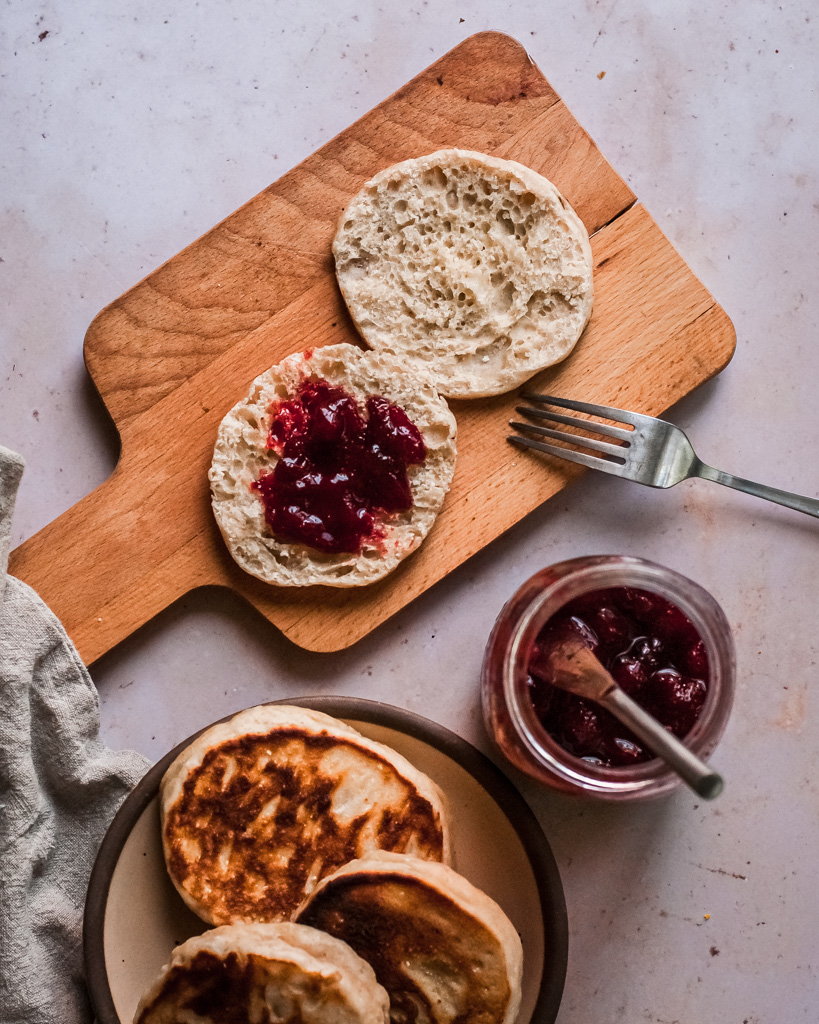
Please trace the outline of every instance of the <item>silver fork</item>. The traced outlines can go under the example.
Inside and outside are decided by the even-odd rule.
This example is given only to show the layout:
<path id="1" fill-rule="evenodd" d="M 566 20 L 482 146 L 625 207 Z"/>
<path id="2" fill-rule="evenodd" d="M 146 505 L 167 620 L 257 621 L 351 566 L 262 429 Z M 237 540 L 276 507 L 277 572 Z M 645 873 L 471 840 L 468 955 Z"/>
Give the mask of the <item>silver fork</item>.
<path id="1" fill-rule="evenodd" d="M 510 442 L 653 487 L 667 488 L 693 476 L 708 479 L 819 518 L 819 499 L 796 494 L 747 480 L 708 466 L 697 457 L 687 436 L 680 428 L 664 420 L 614 408 L 552 396 L 526 393 L 523 398 L 538 405 L 552 406 L 616 421 L 627 427 L 613 426 L 536 407 L 518 406 L 516 411 L 532 419 L 549 421 L 581 429 L 614 439 L 616 443 L 578 435 L 533 423 L 509 422 L 514 429 L 554 439 L 580 447 L 565 448 L 516 434 L 508 437 Z M 601 456 L 591 455 L 588 451 L 599 452 Z"/>

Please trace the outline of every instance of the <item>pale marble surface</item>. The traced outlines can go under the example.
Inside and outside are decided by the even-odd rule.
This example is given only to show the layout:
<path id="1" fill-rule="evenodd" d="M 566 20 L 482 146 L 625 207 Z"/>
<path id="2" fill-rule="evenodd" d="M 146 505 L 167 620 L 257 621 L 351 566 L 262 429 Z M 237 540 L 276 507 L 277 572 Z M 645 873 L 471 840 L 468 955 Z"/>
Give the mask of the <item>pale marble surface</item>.
<path id="1" fill-rule="evenodd" d="M 392 4 L 353 0 L 297 5 L 265 0 L 174 5 L 142 0 L 125 7 L 92 0 L 4 6 L 0 71 L 3 326 L 0 344 L 0 442 L 24 453 L 28 465 L 18 503 L 14 539 L 27 538 L 101 482 L 115 465 L 118 441 L 82 367 L 82 334 L 99 309 L 467 35 L 490 27 L 518 38 L 736 324 L 737 356 L 723 375 L 671 411 L 711 464 L 786 488 L 819 495 L 813 439 L 819 432 L 817 106 L 817 19 L 808 0 L 787 4 L 556 1 Z M 428 715 L 484 747 L 476 685 L 483 643 L 502 601 L 533 571 L 561 557 L 600 551 L 637 553 L 679 569 L 710 589 L 728 612 L 738 646 L 739 688 L 734 715 L 714 761 L 729 780 L 724 798 L 705 808 L 683 791 L 661 804 L 625 810 L 568 802 L 524 787 L 553 845 L 565 881 L 572 951 L 560 1023 L 763 1024 L 815 1021 L 819 995 L 816 929 L 819 705 L 811 684 L 817 671 L 819 523 L 703 482 L 657 493 L 611 479 L 587 477 L 552 501 L 354 649 L 335 656 L 304 654 L 230 596 L 199 594 L 184 600 L 95 665 L 106 741 L 158 755 L 206 721 L 265 698 L 332 692 L 382 699 Z"/>

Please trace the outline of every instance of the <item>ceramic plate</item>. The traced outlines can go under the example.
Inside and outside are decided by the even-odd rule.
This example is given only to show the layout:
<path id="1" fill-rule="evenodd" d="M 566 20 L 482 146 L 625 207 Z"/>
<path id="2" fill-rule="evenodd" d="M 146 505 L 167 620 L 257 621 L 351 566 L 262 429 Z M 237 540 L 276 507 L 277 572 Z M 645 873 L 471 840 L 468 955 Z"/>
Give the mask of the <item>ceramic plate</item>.
<path id="1" fill-rule="evenodd" d="M 278 701 L 313 708 L 344 720 L 370 738 L 393 747 L 434 780 L 449 799 L 455 867 L 499 903 L 520 933 L 524 952 L 523 999 L 518 1024 L 552 1024 L 556 1017 L 565 979 L 567 952 L 567 917 L 562 885 L 551 849 L 532 812 L 508 780 L 484 755 L 453 733 L 412 713 L 373 701 L 340 697 L 309 697 Z M 158 790 L 161 777 L 176 755 L 195 738 L 189 737 L 154 766 L 124 802 L 101 845 L 91 877 L 85 910 L 84 939 L 87 981 L 98 1024 L 130 1024 L 140 996 L 168 960 L 175 945 L 208 927 L 188 910 L 170 882 L 164 866 L 159 827 Z"/>

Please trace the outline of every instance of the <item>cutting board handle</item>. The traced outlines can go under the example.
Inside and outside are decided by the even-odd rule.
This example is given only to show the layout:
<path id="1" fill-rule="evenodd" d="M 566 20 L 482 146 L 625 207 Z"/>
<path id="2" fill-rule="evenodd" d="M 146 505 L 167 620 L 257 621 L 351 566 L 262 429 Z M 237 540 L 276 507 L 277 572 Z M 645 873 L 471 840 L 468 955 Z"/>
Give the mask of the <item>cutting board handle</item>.
<path id="1" fill-rule="evenodd" d="M 61 621 L 85 663 L 91 663 L 198 583 L 216 582 L 209 579 L 192 580 L 189 571 L 179 571 L 180 563 L 206 565 L 195 549 L 203 536 L 199 495 L 192 505 L 192 514 L 187 524 L 162 488 L 161 474 L 155 475 L 151 488 L 122 459 L 111 477 L 91 493 L 12 552 L 9 561 L 9 573 L 30 585 Z"/>

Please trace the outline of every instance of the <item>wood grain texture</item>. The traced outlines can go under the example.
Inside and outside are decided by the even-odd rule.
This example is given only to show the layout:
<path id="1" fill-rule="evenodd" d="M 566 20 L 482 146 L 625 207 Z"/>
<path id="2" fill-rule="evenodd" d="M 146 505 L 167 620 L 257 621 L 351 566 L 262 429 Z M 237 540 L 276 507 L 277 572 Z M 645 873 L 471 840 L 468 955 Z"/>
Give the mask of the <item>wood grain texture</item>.
<path id="1" fill-rule="evenodd" d="M 120 432 L 123 452 L 113 475 L 103 485 L 11 554 L 10 571 L 33 585 L 62 621 L 86 662 L 91 662 L 176 599 L 199 585 L 227 585 L 242 594 L 296 643 L 313 650 L 337 650 L 358 640 L 577 476 L 578 468 L 512 449 L 504 440 L 517 395 L 451 403 L 459 424 L 459 458 L 452 490 L 437 523 L 422 547 L 385 580 L 360 590 L 271 588 L 238 569 L 228 555 L 210 511 L 207 475 L 218 423 L 257 375 L 292 351 L 343 341 L 358 341 L 333 277 L 330 247 L 339 213 L 365 180 L 390 163 L 442 147 L 472 148 L 521 161 L 555 181 L 593 234 L 596 297 L 592 320 L 570 359 L 533 379 L 539 389 L 657 414 L 724 367 L 733 353 L 734 331 L 728 318 L 685 264 L 517 43 L 495 32 L 473 36 L 100 313 L 85 336 L 86 364 Z"/>

